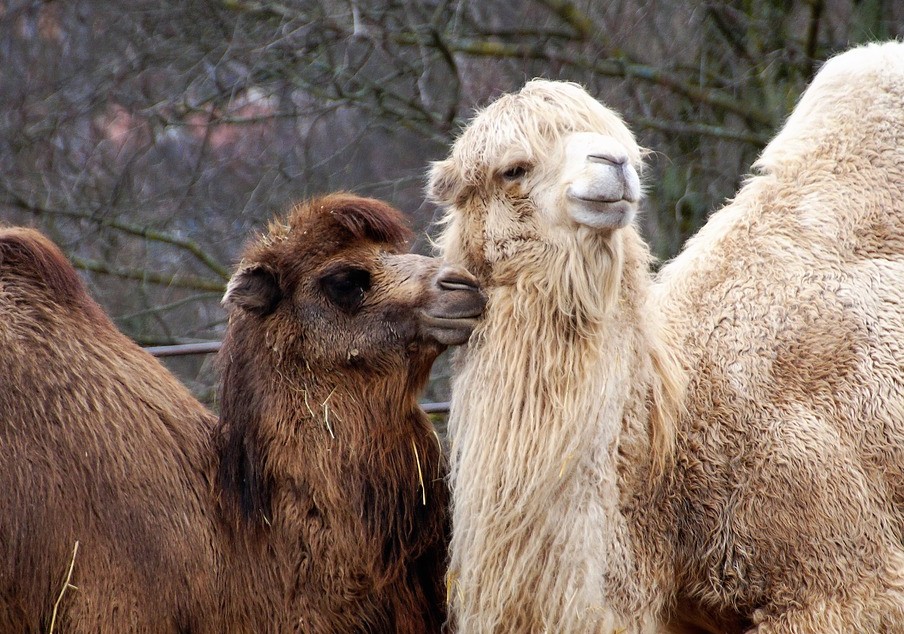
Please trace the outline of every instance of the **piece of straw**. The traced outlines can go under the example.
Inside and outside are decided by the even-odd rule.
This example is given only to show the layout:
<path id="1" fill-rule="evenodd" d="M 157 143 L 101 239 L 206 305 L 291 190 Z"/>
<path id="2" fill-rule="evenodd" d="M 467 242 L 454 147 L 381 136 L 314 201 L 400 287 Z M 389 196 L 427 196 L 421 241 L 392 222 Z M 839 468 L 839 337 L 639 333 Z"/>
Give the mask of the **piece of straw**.
<path id="1" fill-rule="evenodd" d="M 70 588 L 77 590 L 78 588 L 70 583 L 72 576 L 76 557 L 79 546 L 79 541 L 75 541 L 73 552 L 67 574 L 62 588 L 57 598 L 53 609 L 51 622 L 49 627 L 48 634 L 53 634 L 54 630 L 59 606 L 64 595 L 67 589 Z"/>
<path id="2" fill-rule="evenodd" d="M 418 474 L 420 486 L 422 491 L 422 504 L 426 507 L 426 494 L 421 467 L 418 452 L 415 441 L 412 437 L 412 447 L 413 447 L 416 460 Z"/>

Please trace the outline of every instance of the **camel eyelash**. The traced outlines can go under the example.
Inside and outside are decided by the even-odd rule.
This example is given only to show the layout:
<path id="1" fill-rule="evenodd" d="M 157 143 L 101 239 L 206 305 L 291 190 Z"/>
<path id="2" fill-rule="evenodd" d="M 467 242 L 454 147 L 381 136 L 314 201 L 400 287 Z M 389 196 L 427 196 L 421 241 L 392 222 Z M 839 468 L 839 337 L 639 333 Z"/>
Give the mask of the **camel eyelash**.
<path id="1" fill-rule="evenodd" d="M 345 312 L 352 313 L 361 305 L 366 294 L 370 289 L 372 284 L 370 271 L 352 266 L 338 269 L 323 276 L 320 281 L 321 288 L 330 300 Z"/>
<path id="2" fill-rule="evenodd" d="M 499 174 L 503 181 L 511 182 L 517 180 L 525 176 L 530 170 L 530 166 L 525 164 L 515 164 Z"/>

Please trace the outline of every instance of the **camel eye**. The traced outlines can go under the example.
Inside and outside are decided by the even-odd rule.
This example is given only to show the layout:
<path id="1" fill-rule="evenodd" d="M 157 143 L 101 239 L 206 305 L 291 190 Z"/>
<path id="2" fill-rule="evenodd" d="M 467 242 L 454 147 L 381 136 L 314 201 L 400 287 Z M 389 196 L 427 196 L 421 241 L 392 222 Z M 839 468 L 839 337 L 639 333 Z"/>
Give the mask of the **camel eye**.
<path id="1" fill-rule="evenodd" d="M 347 313 L 354 313 L 363 302 L 366 294 L 371 289 L 371 275 L 367 270 L 350 267 L 331 272 L 323 276 L 320 281 L 321 286 L 325 294 L 334 304 Z"/>
<path id="2" fill-rule="evenodd" d="M 528 170 L 527 166 L 520 164 L 511 167 L 500 174 L 505 181 L 514 181 L 519 179 L 526 175 Z"/>

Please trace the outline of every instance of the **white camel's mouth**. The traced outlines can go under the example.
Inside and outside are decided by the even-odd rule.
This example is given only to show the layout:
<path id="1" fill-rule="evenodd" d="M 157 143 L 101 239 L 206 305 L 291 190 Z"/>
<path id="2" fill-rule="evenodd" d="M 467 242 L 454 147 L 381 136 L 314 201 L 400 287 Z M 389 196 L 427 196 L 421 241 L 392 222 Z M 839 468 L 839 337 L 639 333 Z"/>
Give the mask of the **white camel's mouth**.
<path id="1" fill-rule="evenodd" d="M 629 196 L 625 196 L 609 198 L 596 198 L 586 197 L 569 193 L 569 198 L 587 204 L 591 206 L 595 205 L 599 206 L 602 211 L 607 211 L 612 206 L 620 203 L 629 204 L 633 204 L 637 202 L 637 199 Z"/>
<path id="2" fill-rule="evenodd" d="M 568 215 L 573 221 L 591 228 L 610 231 L 628 226 L 634 218 L 642 194 L 637 170 L 630 160 L 628 150 L 613 138 L 594 133 L 574 133 L 569 137 L 566 147 L 566 159 L 567 167 L 564 177 L 566 184 L 565 196 Z"/>
<path id="3" fill-rule="evenodd" d="M 625 198 L 609 199 L 591 198 L 573 195 L 569 192 L 568 199 L 569 203 L 568 208 L 570 217 L 577 223 L 599 229 L 617 229 L 626 227 L 631 223 L 636 213 L 636 205 L 634 201 Z"/>
<path id="4" fill-rule="evenodd" d="M 577 200 L 591 204 L 609 204 L 621 202 L 626 199 L 621 197 L 609 199 L 603 198 L 590 198 L 574 195 L 570 195 L 571 199 Z"/>

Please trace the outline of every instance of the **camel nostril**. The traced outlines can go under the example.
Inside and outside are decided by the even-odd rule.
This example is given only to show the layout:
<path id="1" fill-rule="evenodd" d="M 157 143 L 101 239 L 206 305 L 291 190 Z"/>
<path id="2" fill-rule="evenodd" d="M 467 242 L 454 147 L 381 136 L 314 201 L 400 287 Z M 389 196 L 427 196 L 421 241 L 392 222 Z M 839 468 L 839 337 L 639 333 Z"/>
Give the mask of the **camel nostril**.
<path id="1" fill-rule="evenodd" d="M 622 166 L 627 163 L 627 156 L 615 156 L 611 154 L 591 154 L 587 157 L 589 161 L 609 164 L 616 167 Z"/>
<path id="2" fill-rule="evenodd" d="M 460 269 L 446 269 L 441 271 L 436 283 L 442 290 L 449 291 L 464 291 L 475 292 L 479 291 L 479 285 L 476 279 L 464 270 Z"/>

